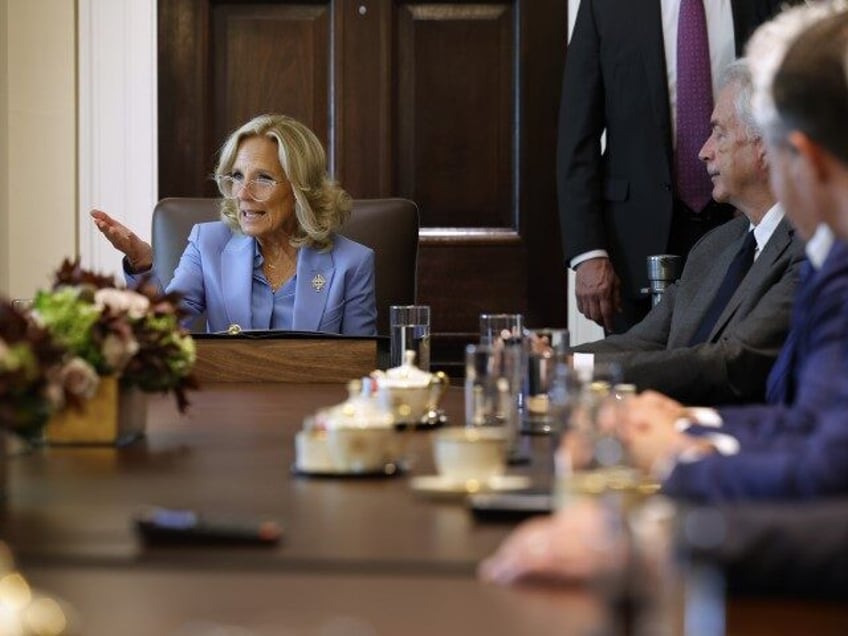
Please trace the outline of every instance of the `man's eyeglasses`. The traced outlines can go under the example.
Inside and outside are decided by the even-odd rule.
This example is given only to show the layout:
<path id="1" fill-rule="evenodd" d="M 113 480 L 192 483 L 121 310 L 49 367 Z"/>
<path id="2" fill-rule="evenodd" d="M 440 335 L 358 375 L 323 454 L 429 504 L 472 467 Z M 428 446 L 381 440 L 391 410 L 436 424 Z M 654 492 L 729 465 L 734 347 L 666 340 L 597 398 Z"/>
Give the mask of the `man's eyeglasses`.
<path id="1" fill-rule="evenodd" d="M 280 182 L 266 177 L 260 177 L 246 181 L 242 176 L 218 175 L 216 179 L 219 189 L 224 197 L 229 198 L 236 198 L 241 190 L 245 188 L 252 199 L 258 202 L 266 202 L 271 196 L 274 189 Z"/>

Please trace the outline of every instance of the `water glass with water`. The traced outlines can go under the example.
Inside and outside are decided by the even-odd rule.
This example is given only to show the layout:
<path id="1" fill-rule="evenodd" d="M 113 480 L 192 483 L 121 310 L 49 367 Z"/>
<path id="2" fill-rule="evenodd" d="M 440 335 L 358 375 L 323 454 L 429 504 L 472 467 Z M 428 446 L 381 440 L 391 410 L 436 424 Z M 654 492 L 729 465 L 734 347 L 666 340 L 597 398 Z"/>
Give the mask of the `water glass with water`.
<path id="1" fill-rule="evenodd" d="M 528 363 L 528 374 L 526 384 L 526 400 L 527 412 L 534 416 L 547 416 L 549 409 L 549 395 L 556 370 L 556 366 L 560 361 L 564 361 L 568 353 L 569 341 L 569 333 L 567 329 L 542 328 L 529 330 L 530 337 Z M 550 428 L 546 425 L 544 433 Z"/>
<path id="2" fill-rule="evenodd" d="M 499 340 L 517 340 L 523 338 L 524 334 L 524 322 L 522 314 L 511 314 L 505 313 L 491 314 L 485 313 L 480 315 L 480 344 L 491 344 Z"/>
<path id="3" fill-rule="evenodd" d="M 482 344 L 470 344 L 466 347 L 465 370 L 465 421 L 467 427 L 494 427 L 502 429 L 505 433 L 508 441 L 508 450 L 511 454 L 517 448 L 518 436 L 519 404 L 518 399 L 521 391 L 522 379 L 521 353 L 519 345 L 496 343 L 494 345 Z"/>
<path id="4" fill-rule="evenodd" d="M 417 367 L 425 371 L 430 371 L 430 307 L 423 305 L 390 306 L 390 331 L 391 367 L 399 366 L 403 363 L 405 351 L 410 350 L 416 352 L 415 360 Z"/>

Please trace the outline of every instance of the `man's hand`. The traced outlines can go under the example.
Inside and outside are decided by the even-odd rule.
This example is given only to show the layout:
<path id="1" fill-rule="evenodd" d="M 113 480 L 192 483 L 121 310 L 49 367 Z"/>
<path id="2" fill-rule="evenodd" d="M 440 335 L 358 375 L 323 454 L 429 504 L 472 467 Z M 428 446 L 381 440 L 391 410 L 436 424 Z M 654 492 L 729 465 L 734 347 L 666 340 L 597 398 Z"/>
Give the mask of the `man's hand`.
<path id="1" fill-rule="evenodd" d="M 629 460 L 638 468 L 647 473 L 655 472 L 670 464 L 679 453 L 690 446 L 697 444 L 697 440 L 678 431 L 674 425 L 676 420 L 686 415 L 687 411 L 681 404 L 657 392 L 649 391 L 628 400 L 627 405 L 621 412 L 620 436 L 628 452 Z"/>
<path id="2" fill-rule="evenodd" d="M 612 266 L 610 259 L 605 257 L 590 259 L 579 264 L 576 270 L 575 294 L 577 302 L 577 307 L 581 314 L 604 327 L 608 331 L 612 331 L 614 314 L 621 310 L 620 281 Z"/>
<path id="3" fill-rule="evenodd" d="M 627 400 L 626 409 L 632 422 L 636 417 L 642 420 L 650 417 L 656 422 L 661 422 L 668 426 L 672 426 L 676 420 L 685 417 L 689 417 L 689 410 L 681 403 L 657 391 L 647 390 L 636 396 L 632 396 Z"/>
<path id="4" fill-rule="evenodd" d="M 623 566 L 628 548 L 626 540 L 612 529 L 599 501 L 593 499 L 581 501 L 550 516 L 533 518 L 520 525 L 502 544 L 494 554 L 482 562 L 478 570 L 479 577 L 490 582 L 505 584 L 536 580 L 551 582 L 585 582 L 615 571 Z"/>

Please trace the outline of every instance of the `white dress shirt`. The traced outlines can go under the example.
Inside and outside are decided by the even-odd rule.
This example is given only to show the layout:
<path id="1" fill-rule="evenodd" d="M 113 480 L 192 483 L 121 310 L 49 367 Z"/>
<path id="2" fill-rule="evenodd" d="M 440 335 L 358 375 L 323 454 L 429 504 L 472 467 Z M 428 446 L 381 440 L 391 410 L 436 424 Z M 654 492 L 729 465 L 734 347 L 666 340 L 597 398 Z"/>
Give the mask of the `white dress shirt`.
<path id="1" fill-rule="evenodd" d="M 754 231 L 754 236 L 757 246 L 755 251 L 754 260 L 759 257 L 762 250 L 766 245 L 784 216 L 784 211 L 781 204 L 777 203 L 769 209 L 757 225 L 751 224 L 750 229 Z"/>

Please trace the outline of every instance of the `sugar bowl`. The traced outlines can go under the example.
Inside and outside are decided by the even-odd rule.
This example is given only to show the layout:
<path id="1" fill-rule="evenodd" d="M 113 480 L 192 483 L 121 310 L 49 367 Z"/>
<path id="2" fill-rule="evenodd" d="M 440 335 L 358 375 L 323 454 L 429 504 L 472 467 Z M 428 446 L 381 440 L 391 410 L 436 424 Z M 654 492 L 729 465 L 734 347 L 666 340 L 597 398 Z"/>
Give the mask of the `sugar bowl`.
<path id="1" fill-rule="evenodd" d="M 415 364 L 415 351 L 404 351 L 404 361 L 400 366 L 383 371 L 375 371 L 370 375 L 376 383 L 376 390 L 386 394 L 396 424 L 418 424 L 432 418 L 433 414 L 439 414 L 438 408 L 441 399 L 448 385 L 448 377 L 443 372 L 429 373 L 418 368 Z"/>

